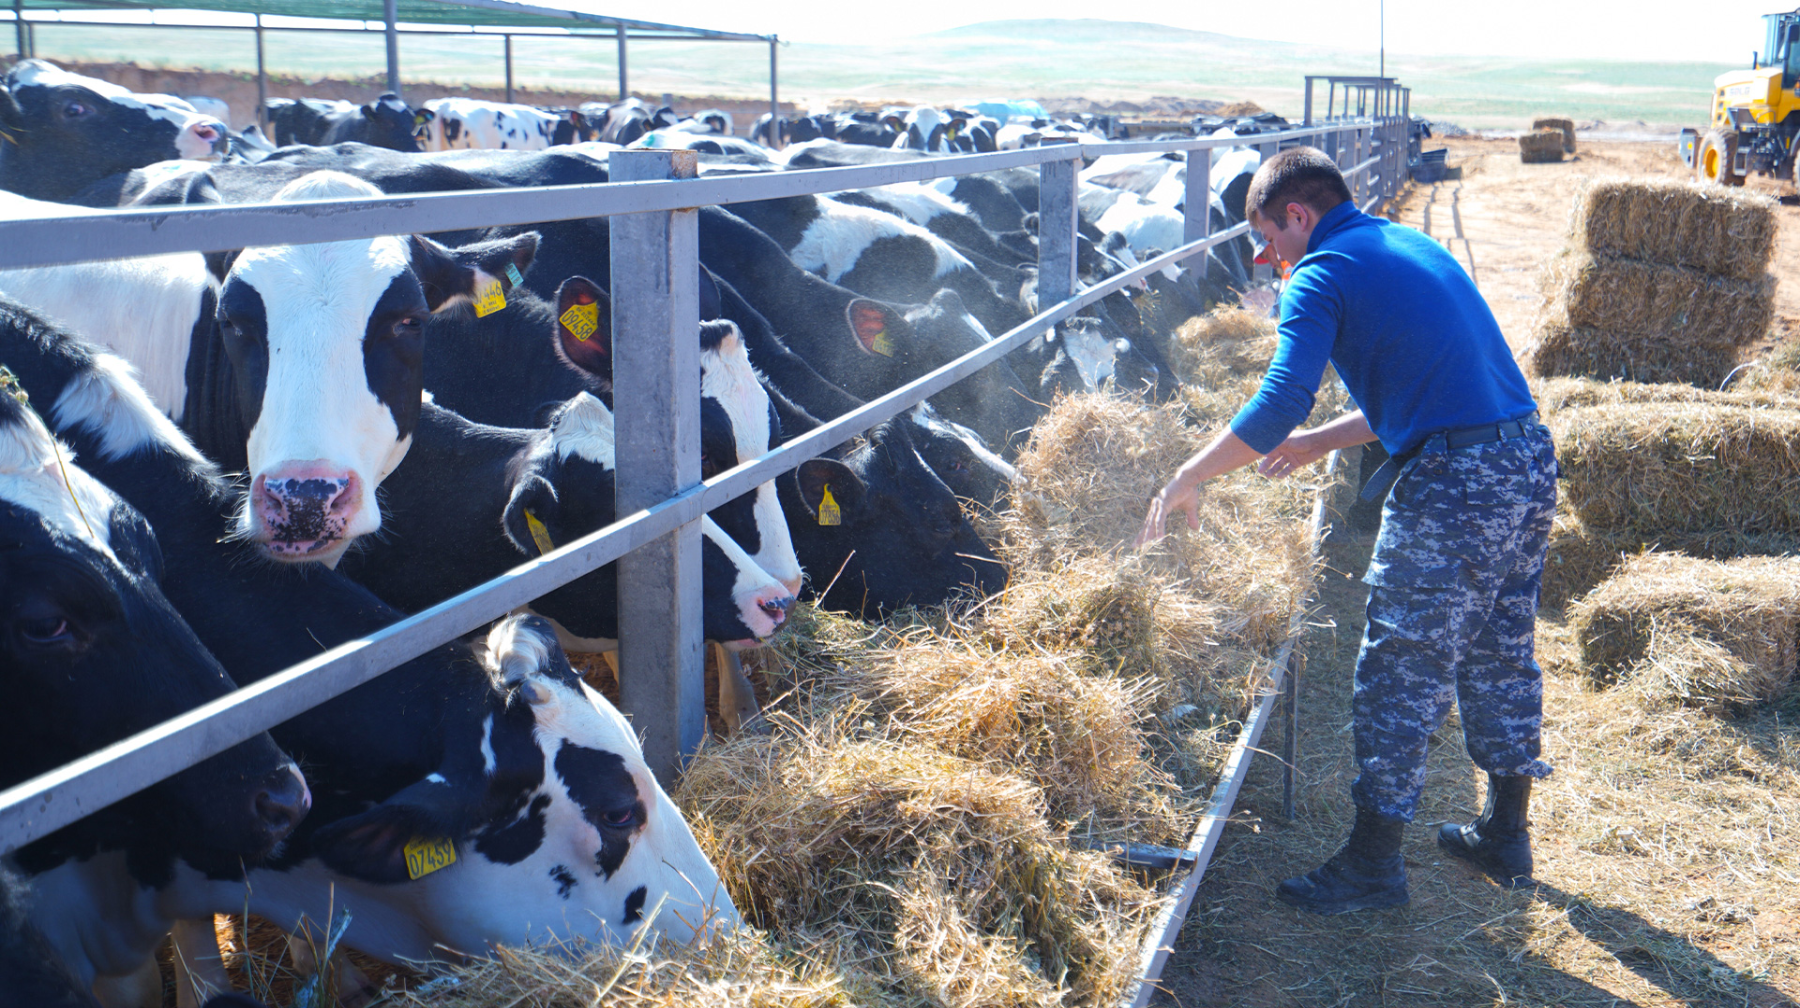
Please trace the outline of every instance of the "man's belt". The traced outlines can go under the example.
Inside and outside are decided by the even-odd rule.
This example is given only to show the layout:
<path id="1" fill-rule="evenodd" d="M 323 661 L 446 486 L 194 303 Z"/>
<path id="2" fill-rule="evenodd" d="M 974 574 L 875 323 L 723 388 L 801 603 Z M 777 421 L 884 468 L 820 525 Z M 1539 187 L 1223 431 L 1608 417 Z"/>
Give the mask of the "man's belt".
<path id="1" fill-rule="evenodd" d="M 1398 456 L 1390 456 L 1370 478 L 1360 494 L 1362 501 L 1371 501 L 1385 497 L 1399 477 L 1401 471 L 1434 438 L 1442 437 L 1447 451 L 1499 441 L 1523 435 L 1537 426 L 1539 416 L 1535 411 L 1522 418 L 1496 423 L 1486 424 L 1430 435 L 1415 448 Z"/>

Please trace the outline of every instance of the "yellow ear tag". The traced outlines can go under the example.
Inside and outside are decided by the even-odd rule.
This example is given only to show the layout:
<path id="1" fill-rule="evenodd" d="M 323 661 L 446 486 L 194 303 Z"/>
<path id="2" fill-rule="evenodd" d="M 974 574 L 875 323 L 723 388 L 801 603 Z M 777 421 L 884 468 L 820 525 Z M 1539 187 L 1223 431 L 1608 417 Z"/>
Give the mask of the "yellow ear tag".
<path id="1" fill-rule="evenodd" d="M 869 346 L 872 352 L 885 357 L 894 357 L 896 348 L 884 328 L 871 339 Z"/>
<path id="2" fill-rule="evenodd" d="M 828 483 L 824 488 L 821 503 L 818 510 L 818 525 L 823 526 L 841 526 L 841 511 L 831 492 Z"/>
<path id="3" fill-rule="evenodd" d="M 457 859 L 454 842 L 447 838 L 433 839 L 415 838 L 404 847 L 404 852 L 409 878 L 415 880 L 455 863 Z"/>
<path id="4" fill-rule="evenodd" d="M 530 510 L 525 510 L 525 516 L 527 525 L 531 536 L 541 555 L 549 553 L 555 549 L 554 543 L 545 526 Z"/>
<path id="5" fill-rule="evenodd" d="M 560 322 L 579 341 L 586 342 L 598 329 L 598 303 L 582 304 L 578 303 L 573 305 L 560 316 Z"/>
<path id="6" fill-rule="evenodd" d="M 474 304 L 475 315 L 480 318 L 506 308 L 507 301 L 499 278 L 490 277 L 484 285 L 477 289 Z"/>

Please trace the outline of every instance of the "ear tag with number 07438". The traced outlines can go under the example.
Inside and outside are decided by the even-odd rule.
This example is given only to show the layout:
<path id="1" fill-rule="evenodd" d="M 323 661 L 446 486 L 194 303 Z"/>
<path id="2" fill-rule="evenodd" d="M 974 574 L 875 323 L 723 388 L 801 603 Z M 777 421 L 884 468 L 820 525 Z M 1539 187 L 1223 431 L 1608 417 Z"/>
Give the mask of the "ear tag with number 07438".
<path id="1" fill-rule="evenodd" d="M 409 878 L 415 880 L 456 863 L 455 843 L 447 838 L 430 839 L 415 838 L 405 846 L 404 851 Z"/>
<path id="2" fill-rule="evenodd" d="M 831 492 L 829 484 L 825 484 L 818 512 L 818 524 L 822 526 L 836 526 L 841 525 L 841 511 Z"/>
<path id="3" fill-rule="evenodd" d="M 578 303 L 570 306 L 558 319 L 578 341 L 585 342 L 598 330 L 598 303 L 582 304 Z"/>
<path id="4" fill-rule="evenodd" d="M 484 317 L 505 308 L 507 303 L 504 290 L 499 279 L 495 277 L 488 277 L 483 285 L 475 291 L 474 310 L 477 317 Z"/>

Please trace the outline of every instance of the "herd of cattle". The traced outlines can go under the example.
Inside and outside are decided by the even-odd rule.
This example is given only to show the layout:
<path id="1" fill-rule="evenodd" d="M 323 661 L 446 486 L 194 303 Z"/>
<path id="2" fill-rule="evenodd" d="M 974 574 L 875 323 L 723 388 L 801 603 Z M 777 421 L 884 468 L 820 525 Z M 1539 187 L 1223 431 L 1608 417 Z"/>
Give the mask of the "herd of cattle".
<path id="1" fill-rule="evenodd" d="M 614 382 L 607 219 L 541 224 L 0 271 L 0 572 L 11 701 L 0 715 L 7 787 L 395 621 L 613 521 Z M 349 944 L 386 961 L 425 961 L 562 936 L 616 942 L 646 921 L 678 940 L 737 921 L 735 908 L 618 712 L 572 672 L 565 651 L 608 651 L 618 636 L 616 578 L 608 567 L 543 597 L 472 643 L 444 646 L 10 856 L 0 911 L 0 1005 L 157 1004 L 153 951 L 173 929 L 196 980 L 222 985 L 210 915 L 247 909 L 284 926 L 350 909 Z M 905 159 L 1025 140 L 945 110 L 786 124 L 787 138 L 819 133 L 779 151 L 731 137 L 728 116 L 683 119 L 633 103 L 552 113 L 449 99 L 416 111 L 388 95 L 363 107 L 297 101 L 272 110 L 277 149 L 263 149 L 177 98 L 139 94 L 28 59 L 10 70 L 0 91 L 0 220 L 84 214 L 122 206 L 250 202 L 602 182 L 617 145 L 696 147 L 704 172 L 755 172 Z M 921 183 L 700 209 L 702 472 L 711 477 L 968 352 L 1035 313 L 1037 173 L 1010 169 Z M 1173 327 L 1247 281 L 1249 245 L 1237 239 L 1209 253 L 1208 271 L 1163 270 L 848 446 L 717 510 L 704 520 L 704 632 L 732 652 L 778 635 L 796 596 L 865 616 L 1001 589 L 1007 573 L 965 517 L 964 503 L 997 504 L 1015 475 L 1007 460 L 1055 394 L 1114 386 L 1165 399 L 1176 391 L 1165 348 Z M 1181 241 L 1185 167 L 1179 156 L 1103 156 L 1083 171 L 1078 270 L 1092 284 Z M 1213 227 L 1235 225 L 1258 154 L 1247 147 L 1214 156 Z M 722 708 L 746 709 L 735 661 L 721 663 Z"/>

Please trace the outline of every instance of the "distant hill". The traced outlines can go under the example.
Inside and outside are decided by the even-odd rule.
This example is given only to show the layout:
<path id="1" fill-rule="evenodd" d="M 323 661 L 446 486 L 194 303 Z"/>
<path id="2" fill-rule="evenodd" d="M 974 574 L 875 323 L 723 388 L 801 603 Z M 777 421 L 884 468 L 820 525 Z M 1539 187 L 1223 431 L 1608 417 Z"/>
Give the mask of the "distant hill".
<path id="1" fill-rule="evenodd" d="M 1134 21 L 1031 19 L 982 22 L 919 36 L 890 36 L 864 44 L 791 42 L 779 51 L 781 98 L 822 108 L 833 101 L 948 103 L 995 96 L 1037 98 L 1048 105 L 1081 108 L 1128 102 L 1170 116 L 1218 102 L 1252 101 L 1267 109 L 1298 116 L 1304 74 L 1371 74 L 1377 69 L 1373 52 L 1258 40 Z M 1471 127 L 1524 127 L 1535 116 L 1553 114 L 1618 123 L 1683 124 L 1705 120 L 1712 78 L 1730 67 L 1716 64 L 1567 60 L 1388 53 L 1388 72 L 1414 88 L 1414 112 Z M 35 29 L 40 56 L 238 72 L 254 69 L 254 46 L 248 33 L 39 23 Z M 645 41 L 630 49 L 631 84 L 639 93 L 767 97 L 768 53 L 759 45 Z M 617 84 L 612 40 L 515 37 L 515 72 L 520 86 L 610 97 Z M 384 66 L 381 37 L 268 32 L 267 51 L 271 70 L 307 79 L 363 77 Z M 500 39 L 421 35 L 402 38 L 402 71 L 411 80 L 491 86 L 502 79 Z"/>

